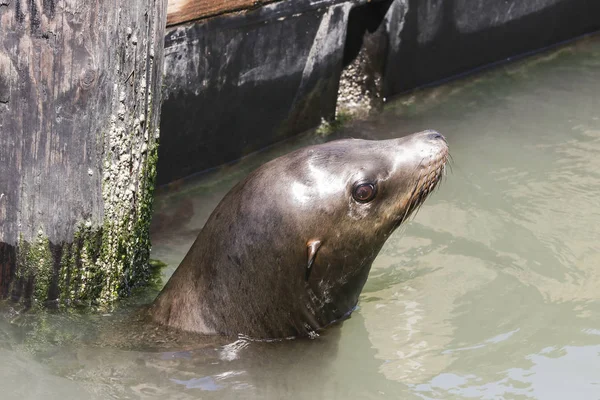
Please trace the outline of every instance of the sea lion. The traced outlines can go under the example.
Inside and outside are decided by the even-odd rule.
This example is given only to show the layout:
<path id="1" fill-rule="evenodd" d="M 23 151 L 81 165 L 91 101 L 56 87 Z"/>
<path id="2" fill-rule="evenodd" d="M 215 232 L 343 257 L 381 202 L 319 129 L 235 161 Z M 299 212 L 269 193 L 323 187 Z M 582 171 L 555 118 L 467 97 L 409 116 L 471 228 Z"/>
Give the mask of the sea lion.
<path id="1" fill-rule="evenodd" d="M 346 139 L 303 148 L 268 162 L 254 171 L 227 194 L 212 213 L 193 245 L 149 310 L 152 319 L 162 325 L 203 334 L 244 335 L 255 338 L 277 338 L 312 335 L 316 331 L 350 314 L 355 307 L 373 261 L 390 234 L 417 209 L 440 182 L 448 157 L 448 147 L 445 138 L 435 131 L 425 131 L 397 139 L 376 141 L 372 140 Z"/>

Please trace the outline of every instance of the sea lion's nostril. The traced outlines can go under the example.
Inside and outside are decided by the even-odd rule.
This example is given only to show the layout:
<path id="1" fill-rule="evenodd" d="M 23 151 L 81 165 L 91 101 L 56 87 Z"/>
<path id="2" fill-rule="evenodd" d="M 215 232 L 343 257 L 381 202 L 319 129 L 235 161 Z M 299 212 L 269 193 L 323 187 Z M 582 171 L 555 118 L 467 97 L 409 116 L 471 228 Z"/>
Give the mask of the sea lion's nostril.
<path id="1" fill-rule="evenodd" d="M 428 139 L 433 140 L 441 140 L 446 141 L 445 137 L 439 133 L 437 132 L 432 132 L 427 135 Z"/>

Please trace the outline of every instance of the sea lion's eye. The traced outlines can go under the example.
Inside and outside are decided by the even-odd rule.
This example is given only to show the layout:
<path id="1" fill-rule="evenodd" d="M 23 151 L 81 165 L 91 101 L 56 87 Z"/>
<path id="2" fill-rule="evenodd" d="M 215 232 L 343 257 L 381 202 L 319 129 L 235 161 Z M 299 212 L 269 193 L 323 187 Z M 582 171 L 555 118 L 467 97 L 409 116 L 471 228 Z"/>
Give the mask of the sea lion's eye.
<path id="1" fill-rule="evenodd" d="M 355 186 L 352 193 L 353 198 L 358 202 L 362 203 L 366 203 L 374 199 L 376 195 L 376 188 L 375 184 L 369 183 L 362 183 Z"/>

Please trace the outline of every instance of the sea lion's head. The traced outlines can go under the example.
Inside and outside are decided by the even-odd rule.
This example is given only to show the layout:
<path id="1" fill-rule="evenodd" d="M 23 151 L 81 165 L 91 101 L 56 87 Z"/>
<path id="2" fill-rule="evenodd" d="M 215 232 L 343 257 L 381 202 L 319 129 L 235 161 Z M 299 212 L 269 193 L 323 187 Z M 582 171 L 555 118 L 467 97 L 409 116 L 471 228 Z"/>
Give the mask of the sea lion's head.
<path id="1" fill-rule="evenodd" d="M 309 334 L 349 314 L 355 307 L 373 261 L 390 234 L 419 207 L 440 181 L 448 158 L 448 146 L 443 136 L 434 131 L 424 131 L 403 138 L 379 141 L 347 139 L 304 148 L 278 158 L 260 167 L 228 193 L 212 214 L 190 251 L 154 305 L 153 313 L 155 321 L 180 328 L 207 333 L 244 334 L 255 337 L 282 337 Z"/>

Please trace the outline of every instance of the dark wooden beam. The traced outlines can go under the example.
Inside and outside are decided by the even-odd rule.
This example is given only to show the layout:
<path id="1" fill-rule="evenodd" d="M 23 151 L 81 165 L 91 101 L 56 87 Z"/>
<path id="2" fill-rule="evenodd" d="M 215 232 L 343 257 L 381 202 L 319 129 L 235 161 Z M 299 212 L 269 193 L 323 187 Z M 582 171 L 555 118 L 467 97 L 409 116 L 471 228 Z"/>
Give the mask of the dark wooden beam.
<path id="1" fill-rule="evenodd" d="M 149 239 L 148 232 L 156 158 L 167 0 L 123 0 L 92 2 L 85 0 L 25 0 L 0 1 L 0 297 L 18 297 L 27 304 L 62 303 L 105 303 L 126 295 L 133 286 L 143 284 L 148 275 Z"/>

